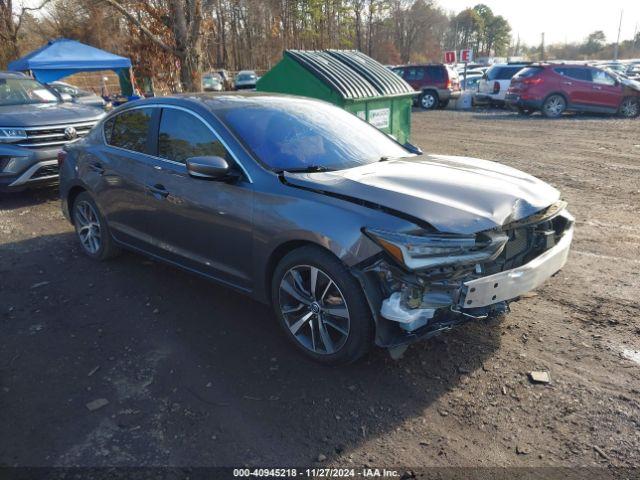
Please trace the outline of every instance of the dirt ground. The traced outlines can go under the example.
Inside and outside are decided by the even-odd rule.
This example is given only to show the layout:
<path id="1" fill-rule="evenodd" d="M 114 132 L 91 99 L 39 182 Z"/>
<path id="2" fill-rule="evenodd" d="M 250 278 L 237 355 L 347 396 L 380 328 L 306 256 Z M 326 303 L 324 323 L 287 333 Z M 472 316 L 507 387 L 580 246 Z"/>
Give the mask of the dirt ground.
<path id="1" fill-rule="evenodd" d="M 267 308 L 235 293 L 175 269 L 130 253 L 102 265 L 84 257 L 60 211 L 55 189 L 0 196 L 0 466 L 146 466 L 153 465 L 198 466 L 289 465 L 422 467 L 432 466 L 640 466 L 640 121 L 597 117 L 570 117 L 555 121 L 500 112 L 414 112 L 413 140 L 427 152 L 490 158 L 529 172 L 560 188 L 577 220 L 576 238 L 567 267 L 534 294 L 511 306 L 512 312 L 500 321 L 473 324 L 441 337 L 411 346 L 402 360 L 392 361 L 385 351 L 376 351 L 358 365 L 328 369 L 305 360 L 289 347 Z M 546 385 L 530 383 L 527 373 L 536 370 L 548 370 L 552 381 Z M 90 412 L 87 403 L 106 398 L 108 404 Z"/>

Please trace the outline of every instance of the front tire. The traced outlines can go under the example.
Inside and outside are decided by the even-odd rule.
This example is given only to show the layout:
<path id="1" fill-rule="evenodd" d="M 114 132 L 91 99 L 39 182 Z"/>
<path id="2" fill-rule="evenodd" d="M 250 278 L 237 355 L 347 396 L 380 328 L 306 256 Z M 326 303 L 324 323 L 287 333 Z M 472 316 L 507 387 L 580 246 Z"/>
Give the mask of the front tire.
<path id="1" fill-rule="evenodd" d="M 558 94 L 553 94 L 548 97 L 543 104 L 542 108 L 542 112 L 546 118 L 558 118 L 565 112 L 567 107 L 567 103 L 565 99 L 562 95 Z"/>
<path id="2" fill-rule="evenodd" d="M 621 103 L 619 110 L 619 114 L 624 118 L 635 118 L 640 116 L 640 99 L 637 97 L 625 97 Z"/>
<path id="3" fill-rule="evenodd" d="M 72 217 L 76 232 L 82 251 L 88 256 L 93 259 L 101 261 L 114 257 L 120 253 L 120 249 L 115 245 L 106 222 L 92 197 L 86 192 L 82 192 L 75 198 L 72 208 Z"/>
<path id="4" fill-rule="evenodd" d="M 273 308 L 277 319 L 291 343 L 308 357 L 320 363 L 331 365 L 351 363 L 365 355 L 373 345 L 374 325 L 370 309 L 361 286 L 348 270 L 343 263 L 330 253 L 318 247 L 308 246 L 293 251 L 284 257 L 275 270 L 272 281 L 271 295 Z"/>

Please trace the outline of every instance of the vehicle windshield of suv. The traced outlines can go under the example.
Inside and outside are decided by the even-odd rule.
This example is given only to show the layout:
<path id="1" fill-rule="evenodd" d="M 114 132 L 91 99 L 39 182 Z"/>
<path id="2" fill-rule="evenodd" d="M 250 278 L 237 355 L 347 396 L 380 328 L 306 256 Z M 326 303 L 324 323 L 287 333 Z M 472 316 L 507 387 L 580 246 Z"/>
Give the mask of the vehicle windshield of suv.
<path id="1" fill-rule="evenodd" d="M 245 81 L 254 80 L 256 79 L 256 75 L 254 74 L 244 73 L 246 74 L 238 74 L 237 79 L 239 81 Z"/>
<path id="2" fill-rule="evenodd" d="M 408 157 L 413 155 L 376 128 L 341 109 L 328 105 L 322 105 L 317 102 L 287 101 L 286 108 L 281 102 L 270 102 L 263 98 L 260 105 L 252 105 L 242 108 L 224 109 L 218 113 L 220 118 L 265 167 L 278 171 L 307 171 L 340 170 L 374 162 L 393 157 Z"/>
<path id="3" fill-rule="evenodd" d="M 486 74 L 487 75 L 487 79 L 491 81 L 496 80 L 507 80 L 511 79 L 514 75 L 524 68 L 523 66 L 509 66 L 507 67 L 493 67 L 488 70 Z"/>
<path id="4" fill-rule="evenodd" d="M 0 106 L 21 105 L 30 104 L 51 103 L 55 103 L 59 102 L 58 98 L 42 84 L 34 80 L 26 78 L 0 78 Z"/>

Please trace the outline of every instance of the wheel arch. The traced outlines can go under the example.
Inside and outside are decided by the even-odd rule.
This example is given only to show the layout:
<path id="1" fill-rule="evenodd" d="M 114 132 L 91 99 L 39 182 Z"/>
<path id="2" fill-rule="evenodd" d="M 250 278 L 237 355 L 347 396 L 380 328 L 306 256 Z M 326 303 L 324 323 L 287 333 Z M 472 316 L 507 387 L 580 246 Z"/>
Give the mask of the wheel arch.
<path id="1" fill-rule="evenodd" d="M 557 95 L 561 96 L 564 100 L 566 104 L 566 109 L 570 108 L 570 103 L 567 94 L 561 91 L 553 91 L 545 96 L 541 106 L 543 106 L 546 101 L 553 95 Z"/>
<path id="2" fill-rule="evenodd" d="M 67 207 L 69 214 L 69 219 L 72 224 L 74 224 L 73 213 L 73 206 L 77 197 L 82 193 L 87 191 L 87 189 L 80 185 L 76 185 L 71 187 L 68 192 L 66 196 L 67 202 Z"/>
<path id="3" fill-rule="evenodd" d="M 293 251 L 304 247 L 311 246 L 319 248 L 329 253 L 341 261 L 340 257 L 333 251 L 320 243 L 304 239 L 295 239 L 286 241 L 278 245 L 271 253 L 267 261 L 262 284 L 262 292 L 264 292 L 264 297 L 267 302 L 270 303 L 270 295 L 273 279 L 273 275 L 278 265 L 286 255 Z"/>

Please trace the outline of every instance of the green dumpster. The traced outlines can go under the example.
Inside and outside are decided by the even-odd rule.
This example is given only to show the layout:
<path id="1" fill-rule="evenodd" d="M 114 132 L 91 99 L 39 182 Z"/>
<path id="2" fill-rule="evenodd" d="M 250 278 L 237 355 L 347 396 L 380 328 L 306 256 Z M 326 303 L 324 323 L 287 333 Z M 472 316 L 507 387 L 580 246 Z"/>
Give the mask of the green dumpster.
<path id="1" fill-rule="evenodd" d="M 358 51 L 341 50 L 308 51 L 286 50 L 280 62 L 259 79 L 256 86 L 257 91 L 282 93 L 310 97 L 330 102 L 354 114 L 392 136 L 402 144 L 409 142 L 413 97 L 416 93 L 409 84 L 378 62 Z"/>

